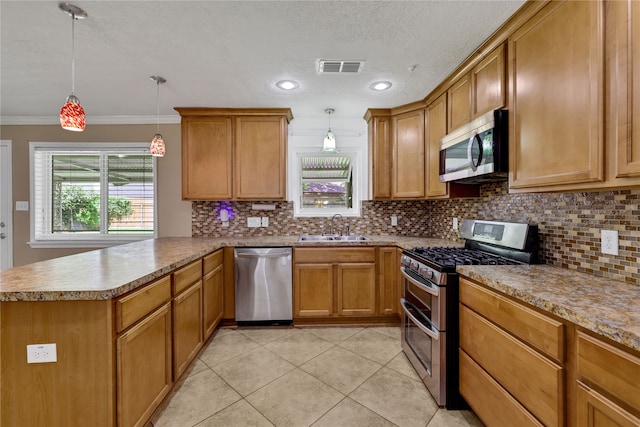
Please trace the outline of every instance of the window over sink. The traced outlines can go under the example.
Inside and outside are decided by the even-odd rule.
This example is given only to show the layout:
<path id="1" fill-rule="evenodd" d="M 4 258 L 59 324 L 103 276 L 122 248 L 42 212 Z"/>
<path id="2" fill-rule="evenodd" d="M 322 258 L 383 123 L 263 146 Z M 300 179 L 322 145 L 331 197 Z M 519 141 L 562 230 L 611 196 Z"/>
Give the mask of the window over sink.
<path id="1" fill-rule="evenodd" d="M 156 159 L 149 154 L 148 143 L 114 143 L 110 144 L 54 143 L 30 142 L 31 207 L 31 236 L 29 244 L 33 247 L 101 247 L 156 237 Z"/>

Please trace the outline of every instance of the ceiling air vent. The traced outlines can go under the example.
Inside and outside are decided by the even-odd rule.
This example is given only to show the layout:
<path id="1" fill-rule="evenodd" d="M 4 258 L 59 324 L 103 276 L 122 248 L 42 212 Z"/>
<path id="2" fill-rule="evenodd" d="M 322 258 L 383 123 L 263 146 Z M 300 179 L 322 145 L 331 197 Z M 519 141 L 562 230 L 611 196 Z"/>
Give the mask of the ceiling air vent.
<path id="1" fill-rule="evenodd" d="M 364 61 L 353 60 L 349 61 L 343 60 L 319 60 L 318 69 L 318 73 L 357 73 L 361 71 L 364 65 Z"/>

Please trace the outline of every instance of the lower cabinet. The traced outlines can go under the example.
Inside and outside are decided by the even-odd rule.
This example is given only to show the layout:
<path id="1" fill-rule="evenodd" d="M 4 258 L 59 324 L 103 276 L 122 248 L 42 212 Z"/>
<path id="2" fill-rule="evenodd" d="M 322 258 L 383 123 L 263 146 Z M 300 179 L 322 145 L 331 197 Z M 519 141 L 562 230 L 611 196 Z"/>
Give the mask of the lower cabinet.
<path id="1" fill-rule="evenodd" d="M 565 404 L 564 325 L 531 309 L 460 277 L 460 379 L 461 394 L 487 426 L 504 426 L 504 416 L 516 417 L 522 422 L 510 425 L 531 425 L 564 426 L 566 422 Z"/>
<path id="2" fill-rule="evenodd" d="M 219 250 L 203 258 L 203 281 L 202 285 L 203 303 L 203 325 L 204 341 L 210 338 L 223 317 L 224 307 L 224 276 L 223 249 Z"/>
<path id="3" fill-rule="evenodd" d="M 172 377 L 171 312 L 171 303 L 166 303 L 145 318 L 139 323 L 119 336 L 116 341 L 117 357 L 117 418 L 119 426 L 143 426 L 154 411 L 171 389 L 173 383 Z"/>
<path id="4" fill-rule="evenodd" d="M 612 426 L 640 426 L 640 357 L 612 345 L 603 340 L 582 332 L 577 331 L 577 389 L 576 393 L 577 419 L 577 426 L 607 427 Z"/>
<path id="5" fill-rule="evenodd" d="M 184 292 L 174 298 L 173 307 L 173 342 L 174 364 L 174 378 L 179 378 L 189 365 L 202 346 L 203 342 L 202 297 L 202 281 L 199 280 Z"/>
<path id="6" fill-rule="evenodd" d="M 376 278 L 376 248 L 296 248 L 294 254 L 294 319 L 307 319 L 312 318 L 323 319 L 332 319 L 360 317 L 367 318 L 375 317 L 380 315 L 377 291 L 379 282 Z"/>

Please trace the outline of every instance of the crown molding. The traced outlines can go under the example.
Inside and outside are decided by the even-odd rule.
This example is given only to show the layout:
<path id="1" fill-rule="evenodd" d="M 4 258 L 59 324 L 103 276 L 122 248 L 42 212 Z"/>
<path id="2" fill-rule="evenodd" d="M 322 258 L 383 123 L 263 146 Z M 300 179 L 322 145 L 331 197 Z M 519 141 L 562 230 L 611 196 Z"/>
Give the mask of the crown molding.
<path id="1" fill-rule="evenodd" d="M 85 118 L 87 125 L 112 125 L 135 124 L 157 124 L 159 119 L 155 116 L 93 116 Z M 58 116 L 0 116 L 0 125 L 55 125 L 59 124 L 59 120 Z M 181 119 L 179 115 L 170 115 L 160 116 L 159 120 L 160 124 L 179 124 Z"/>

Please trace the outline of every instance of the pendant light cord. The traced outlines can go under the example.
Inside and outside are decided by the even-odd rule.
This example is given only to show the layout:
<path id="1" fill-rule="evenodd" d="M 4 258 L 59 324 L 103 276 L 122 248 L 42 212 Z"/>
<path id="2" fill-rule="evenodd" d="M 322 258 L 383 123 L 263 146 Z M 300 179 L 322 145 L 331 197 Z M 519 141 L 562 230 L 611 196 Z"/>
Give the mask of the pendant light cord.
<path id="1" fill-rule="evenodd" d="M 159 133 L 159 124 L 160 120 L 159 115 L 159 89 L 160 83 L 159 79 L 156 80 L 157 88 L 157 133 Z"/>
<path id="2" fill-rule="evenodd" d="M 74 29 L 75 25 L 75 14 L 71 14 L 72 20 L 72 62 L 71 66 L 72 76 L 72 87 L 71 94 L 74 95 L 75 91 L 75 36 L 74 38 L 75 33 Z"/>

